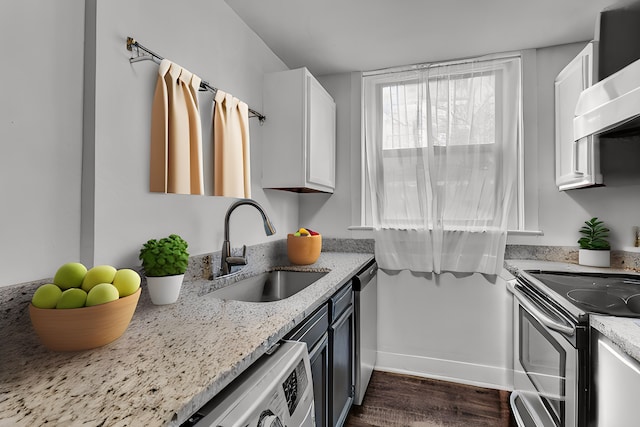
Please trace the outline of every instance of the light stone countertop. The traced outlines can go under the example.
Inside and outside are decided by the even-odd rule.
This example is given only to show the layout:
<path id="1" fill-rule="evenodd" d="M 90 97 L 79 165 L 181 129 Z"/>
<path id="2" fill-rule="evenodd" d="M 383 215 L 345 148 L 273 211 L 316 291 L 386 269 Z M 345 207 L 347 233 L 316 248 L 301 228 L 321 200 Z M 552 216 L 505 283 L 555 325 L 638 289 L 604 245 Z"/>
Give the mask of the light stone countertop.
<path id="1" fill-rule="evenodd" d="M 629 355 L 640 361 L 640 319 L 595 315 L 589 316 L 591 326 L 607 337 Z M 600 268 L 583 266 L 575 264 L 560 262 L 529 260 L 505 260 L 505 268 L 515 275 L 518 270 L 538 269 L 552 271 L 583 272 L 593 272 L 637 274 L 636 271 L 608 268 Z"/>
<path id="2" fill-rule="evenodd" d="M 327 275 L 297 294 L 285 300 L 269 303 L 252 303 L 219 300 L 211 296 L 212 281 L 194 277 L 185 280 L 178 303 L 154 307 L 144 289 L 132 321 L 123 336 L 106 346 L 88 351 L 69 353 L 51 352 L 41 345 L 31 326 L 27 307 L 34 289 L 39 283 L 4 291 L 0 296 L 2 326 L 0 332 L 0 427 L 45 425 L 58 426 L 178 426 L 262 355 L 289 331 L 317 308 L 374 257 L 370 253 L 323 252 L 317 262 L 307 268 L 329 271 Z"/>

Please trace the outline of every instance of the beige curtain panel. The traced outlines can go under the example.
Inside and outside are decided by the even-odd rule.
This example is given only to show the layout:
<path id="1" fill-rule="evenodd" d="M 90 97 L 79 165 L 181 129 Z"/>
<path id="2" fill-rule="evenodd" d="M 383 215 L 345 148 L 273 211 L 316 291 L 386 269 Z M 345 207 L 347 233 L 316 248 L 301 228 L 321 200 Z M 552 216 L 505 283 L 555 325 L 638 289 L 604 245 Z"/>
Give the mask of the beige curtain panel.
<path id="1" fill-rule="evenodd" d="M 248 118 L 248 108 L 247 104 L 218 89 L 215 98 L 215 105 L 213 125 L 214 129 L 214 195 L 241 198 L 251 198 L 250 161 L 250 144 Z"/>
<path id="2" fill-rule="evenodd" d="M 204 195 L 202 156 L 202 134 L 197 95 L 201 80 L 198 76 L 165 59 L 160 62 L 152 109 L 150 167 L 150 191 L 155 192 Z"/>

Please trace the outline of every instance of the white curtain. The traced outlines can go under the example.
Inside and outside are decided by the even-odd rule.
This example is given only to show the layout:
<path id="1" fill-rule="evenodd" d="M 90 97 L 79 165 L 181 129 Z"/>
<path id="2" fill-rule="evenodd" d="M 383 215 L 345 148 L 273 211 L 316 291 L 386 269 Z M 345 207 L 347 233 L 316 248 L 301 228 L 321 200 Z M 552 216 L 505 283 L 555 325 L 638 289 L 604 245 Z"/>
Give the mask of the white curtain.
<path id="1" fill-rule="evenodd" d="M 477 272 L 496 275 L 502 268 L 508 223 L 515 196 L 518 165 L 517 155 L 520 126 L 520 58 L 511 57 L 427 66 L 416 66 L 409 70 L 378 73 L 364 77 L 366 162 L 376 258 L 382 268 L 397 270 L 407 269 L 422 272 Z"/>

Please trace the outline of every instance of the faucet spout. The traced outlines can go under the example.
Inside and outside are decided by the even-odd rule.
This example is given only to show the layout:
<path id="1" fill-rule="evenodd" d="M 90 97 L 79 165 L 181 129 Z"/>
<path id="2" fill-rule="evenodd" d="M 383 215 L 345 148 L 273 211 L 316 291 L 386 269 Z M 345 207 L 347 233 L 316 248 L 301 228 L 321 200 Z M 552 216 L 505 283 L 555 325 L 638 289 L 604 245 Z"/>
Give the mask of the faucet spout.
<path id="1" fill-rule="evenodd" d="M 228 209 L 225 216 L 224 225 L 224 240 L 221 255 L 221 266 L 220 270 L 222 275 L 226 275 L 229 274 L 233 265 L 246 265 L 245 246 L 242 257 L 232 257 L 229 233 L 229 222 L 231 214 L 238 206 L 244 205 L 248 205 L 252 206 L 258 210 L 262 217 L 264 227 L 266 235 L 269 236 L 275 234 L 276 230 L 262 207 L 253 199 L 240 199 L 232 204 Z"/>

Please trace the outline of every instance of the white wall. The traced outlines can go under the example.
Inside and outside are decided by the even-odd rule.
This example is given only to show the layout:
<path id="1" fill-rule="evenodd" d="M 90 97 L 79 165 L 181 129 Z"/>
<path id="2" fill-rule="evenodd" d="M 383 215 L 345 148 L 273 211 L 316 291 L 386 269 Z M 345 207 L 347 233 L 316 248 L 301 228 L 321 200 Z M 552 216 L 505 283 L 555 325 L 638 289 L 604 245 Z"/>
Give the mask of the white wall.
<path id="1" fill-rule="evenodd" d="M 6 0 L 0 7 L 0 30 L 2 66 L 0 70 L 3 92 L 0 102 L 0 226 L 0 286 L 52 276 L 52 268 L 67 261 L 79 259 L 80 225 L 80 194 L 82 138 L 84 0 L 62 0 L 53 2 L 38 0 Z"/>
<path id="2" fill-rule="evenodd" d="M 87 263 L 120 265 L 135 262 L 140 244 L 149 238 L 158 237 L 174 232 L 184 237 L 190 244 L 191 254 L 197 254 L 220 250 L 223 238 L 223 221 L 226 210 L 232 200 L 227 198 L 157 194 L 148 192 L 148 146 L 151 103 L 158 66 L 151 62 L 130 64 L 128 60 L 130 53 L 125 50 L 125 37 L 131 36 L 150 49 L 196 73 L 216 87 L 233 94 L 258 111 L 262 108 L 262 78 L 264 73 L 287 68 L 222 0 L 196 0 L 180 8 L 171 0 L 146 0 L 133 2 L 121 1 L 98 2 L 96 42 L 97 57 L 95 148 L 95 211 L 94 256 Z M 278 233 L 269 239 L 284 238 L 297 224 L 298 209 L 296 195 L 280 192 L 266 193 L 260 189 L 261 170 L 261 129 L 257 119 L 250 119 L 251 149 L 252 197 L 261 203 L 274 222 Z M 250 207 L 243 207 L 234 212 L 231 225 L 231 242 L 233 247 L 267 241 L 258 212 Z M 204 91 L 199 98 L 203 110 L 210 109 L 212 94 Z M 210 116 L 205 116 L 202 123 L 210 123 Z"/>
<path id="3" fill-rule="evenodd" d="M 378 321 L 378 352 L 377 369 L 445 379 L 470 384 L 508 389 L 512 386 L 510 371 L 512 367 L 512 298 L 506 289 L 504 280 L 497 276 L 469 275 L 454 275 L 450 273 L 421 275 L 403 271 L 394 276 L 381 271 L 378 275 L 379 284 Z"/>
<path id="4" fill-rule="evenodd" d="M 150 112 L 157 67 L 152 61 L 130 64 L 125 37 L 131 36 L 150 49 L 196 73 L 216 87 L 234 94 L 259 112 L 262 108 L 262 74 L 287 68 L 222 0 L 195 0 L 181 6 L 170 0 L 105 1 L 59 0 L 3 1 L 0 12 L 5 94 L 0 102 L 2 198 L 0 286 L 52 277 L 61 263 L 80 260 L 89 266 L 108 263 L 118 267 L 139 265 L 138 249 L 146 240 L 177 232 L 189 242 L 191 255 L 221 250 L 224 214 L 233 199 L 213 197 L 154 194 L 148 192 L 148 159 Z M 256 118 L 251 120 L 252 197 L 262 204 L 279 232 L 273 237 L 266 237 L 257 210 L 244 206 L 235 211 L 231 223 L 231 242 L 234 247 L 282 238 L 298 224 L 298 195 L 291 193 L 261 190 L 261 129 Z M 209 92 L 200 95 L 205 131 L 211 115 Z M 87 74 L 83 75 L 83 41 L 87 40 Z M 85 7 L 87 12 L 85 37 Z"/>

